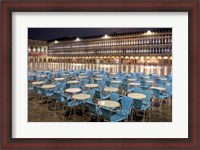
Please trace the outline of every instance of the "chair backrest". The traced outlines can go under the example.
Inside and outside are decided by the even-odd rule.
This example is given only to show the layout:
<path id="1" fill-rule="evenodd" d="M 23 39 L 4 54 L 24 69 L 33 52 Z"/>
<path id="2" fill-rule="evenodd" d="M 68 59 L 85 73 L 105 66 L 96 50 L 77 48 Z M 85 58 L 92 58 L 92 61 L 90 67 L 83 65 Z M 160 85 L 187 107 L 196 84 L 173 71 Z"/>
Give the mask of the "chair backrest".
<path id="1" fill-rule="evenodd" d="M 101 94 L 100 90 L 95 90 L 96 96 L 98 99 L 101 99 Z"/>
<path id="2" fill-rule="evenodd" d="M 46 96 L 46 89 L 42 88 L 39 88 L 44 96 L 45 94 Z"/>
<path id="3" fill-rule="evenodd" d="M 110 81 L 105 81 L 107 87 L 110 87 Z"/>
<path id="4" fill-rule="evenodd" d="M 128 84 L 122 83 L 121 85 L 124 91 L 127 92 L 128 90 Z"/>
<path id="5" fill-rule="evenodd" d="M 89 90 L 88 94 L 89 94 L 93 97 L 95 93 L 95 90 L 91 90 L 93 89 Z"/>
<path id="6" fill-rule="evenodd" d="M 57 102 L 58 101 L 62 101 L 63 99 L 62 98 L 62 94 L 59 92 L 54 92 L 54 96 Z"/>
<path id="7" fill-rule="evenodd" d="M 143 90 L 141 88 L 137 87 L 135 87 L 133 91 L 135 93 L 143 93 Z"/>
<path id="8" fill-rule="evenodd" d="M 160 80 L 162 79 L 156 78 L 156 84 L 160 86 L 163 86 L 164 85 L 164 81 Z"/>
<path id="9" fill-rule="evenodd" d="M 145 104 L 149 105 L 151 103 L 152 95 L 153 97 L 153 92 L 150 90 L 143 90 L 143 94 L 147 97 L 143 99 L 143 101 L 144 99 L 143 104 Z"/>
<path id="10" fill-rule="evenodd" d="M 84 82 L 84 84 L 88 84 L 89 83 L 89 79 L 85 79 Z"/>
<path id="11" fill-rule="evenodd" d="M 33 85 L 34 91 L 35 89 L 36 94 L 41 94 L 41 90 L 40 87 L 34 86 Z"/>
<path id="12" fill-rule="evenodd" d="M 131 110 L 133 102 L 132 98 L 126 96 L 122 96 L 124 97 L 121 97 L 120 102 L 122 107 L 122 111 L 123 110 L 127 112 L 129 112 Z"/>
<path id="13" fill-rule="evenodd" d="M 147 97 L 143 99 L 150 100 L 152 98 L 153 94 L 154 93 L 150 90 L 143 90 L 143 94 Z"/>
<path id="14" fill-rule="evenodd" d="M 111 121 L 111 113 L 110 109 L 104 108 L 105 107 L 100 107 L 102 114 L 102 115 L 104 118 L 105 119 L 108 121 Z"/>
<path id="15" fill-rule="evenodd" d="M 133 108 L 136 109 L 141 109 L 142 108 L 143 100 L 135 99 L 133 99 Z"/>
<path id="16" fill-rule="evenodd" d="M 34 81 L 34 76 L 28 76 L 28 81 Z"/>
<path id="17" fill-rule="evenodd" d="M 170 86 L 166 85 L 165 87 L 168 94 L 171 95 L 172 95 L 172 86 Z"/>
<path id="18" fill-rule="evenodd" d="M 109 98 L 110 98 L 110 100 L 114 101 L 118 101 L 119 97 L 119 94 L 112 93 Z"/>
<path id="19" fill-rule="evenodd" d="M 87 102 L 88 107 L 88 111 L 94 114 L 95 114 L 99 113 L 97 111 L 97 105 L 95 103 L 91 102 Z"/>
<path id="20" fill-rule="evenodd" d="M 66 87 L 66 83 L 62 82 L 58 85 L 58 90 L 61 91 L 63 91 Z"/>
<path id="21" fill-rule="evenodd" d="M 160 90 L 156 89 L 152 89 L 154 96 L 158 98 L 160 95 Z"/>

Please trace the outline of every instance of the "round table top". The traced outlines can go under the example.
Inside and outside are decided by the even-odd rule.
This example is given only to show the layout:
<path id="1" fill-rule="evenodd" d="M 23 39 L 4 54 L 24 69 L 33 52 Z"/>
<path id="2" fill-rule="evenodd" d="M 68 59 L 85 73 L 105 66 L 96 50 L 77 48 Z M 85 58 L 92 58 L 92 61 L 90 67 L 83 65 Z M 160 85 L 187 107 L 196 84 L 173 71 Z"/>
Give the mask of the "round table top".
<path id="1" fill-rule="evenodd" d="M 138 79 L 136 79 L 130 78 L 132 79 L 128 79 L 128 81 L 136 81 Z"/>
<path id="2" fill-rule="evenodd" d="M 80 73 L 80 75 L 86 75 L 86 73 Z"/>
<path id="3" fill-rule="evenodd" d="M 84 75 L 79 75 L 79 78 L 86 78 L 86 76 Z"/>
<path id="4" fill-rule="evenodd" d="M 96 80 L 102 80 L 102 78 L 93 78 Z"/>
<path id="5" fill-rule="evenodd" d="M 88 94 L 76 94 L 71 97 L 74 99 L 81 100 L 85 100 L 90 98 L 92 96 Z"/>
<path id="6" fill-rule="evenodd" d="M 159 78 L 160 80 L 167 81 L 167 78 Z"/>
<path id="7" fill-rule="evenodd" d="M 72 81 L 67 81 L 68 84 L 76 84 L 80 82 L 76 80 L 70 80 Z"/>
<path id="8" fill-rule="evenodd" d="M 130 97 L 134 99 L 142 99 L 147 97 L 143 94 L 141 93 L 130 93 L 129 92 L 128 97 Z"/>
<path id="9" fill-rule="evenodd" d="M 146 80 L 145 82 L 149 83 L 153 83 L 155 81 L 151 80 Z"/>
<path id="10" fill-rule="evenodd" d="M 32 82 L 33 85 L 40 85 L 45 83 L 41 81 L 40 81 L 36 82 Z"/>
<path id="11" fill-rule="evenodd" d="M 86 84 L 85 86 L 89 88 L 96 88 L 100 85 L 96 84 Z"/>
<path id="12" fill-rule="evenodd" d="M 76 93 L 81 91 L 81 89 L 79 88 L 69 88 L 65 90 L 65 92 L 72 93 Z"/>
<path id="13" fill-rule="evenodd" d="M 55 81 L 62 81 L 66 78 L 55 78 Z"/>
<path id="14" fill-rule="evenodd" d="M 145 79 L 149 79 L 151 77 L 147 76 L 144 76 Z"/>
<path id="15" fill-rule="evenodd" d="M 130 83 L 129 84 L 129 85 L 138 86 L 141 84 L 136 82 L 132 82 Z"/>
<path id="16" fill-rule="evenodd" d="M 47 77 L 47 75 L 38 75 L 38 77 L 42 77 L 43 78 Z"/>
<path id="17" fill-rule="evenodd" d="M 106 87 L 105 86 L 104 91 L 109 92 L 117 92 L 118 90 L 118 88 L 110 87 Z"/>
<path id="18" fill-rule="evenodd" d="M 29 73 L 28 76 L 35 76 L 37 74 Z"/>
<path id="19" fill-rule="evenodd" d="M 120 80 L 113 80 L 110 82 L 115 83 L 122 83 L 122 81 Z"/>
<path id="20" fill-rule="evenodd" d="M 161 91 L 163 91 L 167 90 L 163 87 L 151 87 L 151 89 L 157 89 Z"/>
<path id="21" fill-rule="evenodd" d="M 108 108 L 116 107 L 120 107 L 120 103 L 115 101 L 105 100 L 101 100 L 103 101 L 98 101 L 98 105 L 105 107 L 110 107 Z"/>
<path id="22" fill-rule="evenodd" d="M 41 88 L 49 89 L 54 88 L 57 86 L 53 84 L 49 84 L 47 85 L 43 85 Z"/>
<path id="23" fill-rule="evenodd" d="M 70 74 L 64 74 L 66 73 L 62 74 L 62 76 L 68 76 Z"/>
<path id="24" fill-rule="evenodd" d="M 103 77 L 105 75 L 95 75 L 98 77 Z"/>

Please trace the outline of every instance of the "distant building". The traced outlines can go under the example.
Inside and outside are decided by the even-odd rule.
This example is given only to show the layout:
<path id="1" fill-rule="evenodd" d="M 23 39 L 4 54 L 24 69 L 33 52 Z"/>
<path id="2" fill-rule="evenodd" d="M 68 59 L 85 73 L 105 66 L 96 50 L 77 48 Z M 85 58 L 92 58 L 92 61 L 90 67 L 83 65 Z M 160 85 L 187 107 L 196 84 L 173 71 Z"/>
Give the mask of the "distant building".
<path id="1" fill-rule="evenodd" d="M 142 32 L 124 33 L 119 34 L 115 33 L 110 35 L 96 36 L 92 36 L 88 37 L 55 39 L 54 41 L 49 41 L 49 42 L 34 40 L 29 40 L 29 53 L 38 52 L 47 54 L 48 57 L 45 56 L 45 61 L 52 62 L 80 63 L 104 63 L 109 64 L 116 63 L 139 64 L 165 64 L 172 65 L 172 29 L 161 29 L 159 30 Z M 44 55 L 39 55 L 35 56 L 31 55 L 29 61 L 34 62 L 39 62 L 44 61 Z M 38 46 L 40 42 L 41 46 Z"/>

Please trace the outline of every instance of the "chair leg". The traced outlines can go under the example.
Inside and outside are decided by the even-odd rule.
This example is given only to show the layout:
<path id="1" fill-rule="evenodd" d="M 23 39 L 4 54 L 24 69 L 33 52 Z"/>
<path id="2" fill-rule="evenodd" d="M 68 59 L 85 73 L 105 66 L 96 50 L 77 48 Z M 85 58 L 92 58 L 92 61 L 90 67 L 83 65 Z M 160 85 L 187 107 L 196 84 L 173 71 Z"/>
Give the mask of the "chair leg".
<path id="1" fill-rule="evenodd" d="M 145 119 L 145 111 L 144 109 L 143 116 L 143 123 Z"/>

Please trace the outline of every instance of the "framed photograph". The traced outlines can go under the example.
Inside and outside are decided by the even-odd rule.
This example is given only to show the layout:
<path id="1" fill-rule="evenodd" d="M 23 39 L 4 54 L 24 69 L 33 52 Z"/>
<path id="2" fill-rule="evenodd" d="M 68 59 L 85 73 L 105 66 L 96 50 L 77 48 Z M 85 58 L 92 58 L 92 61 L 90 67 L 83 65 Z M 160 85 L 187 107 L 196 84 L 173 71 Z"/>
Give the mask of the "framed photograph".
<path id="1" fill-rule="evenodd" d="M 1 1 L 2 15 L 2 38 L 1 42 L 2 46 L 0 55 L 1 59 L 1 119 L 1 149 L 48 149 L 52 148 L 57 149 L 114 149 L 191 149 L 196 150 L 200 148 L 199 139 L 199 86 L 198 76 L 199 72 L 199 0 L 178 0 L 172 1 L 158 0 L 144 0 L 138 1 L 134 0 L 116 1 L 108 0 L 94 1 L 86 0 L 82 1 L 78 0 L 73 1 L 69 0 L 43 0 L 39 1 L 35 0 L 24 1 L 20 0 Z"/>

